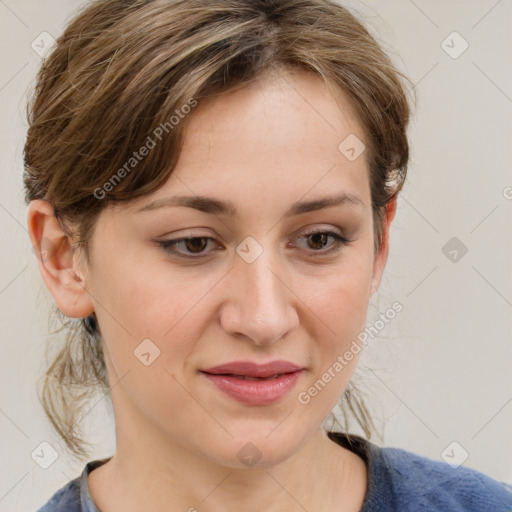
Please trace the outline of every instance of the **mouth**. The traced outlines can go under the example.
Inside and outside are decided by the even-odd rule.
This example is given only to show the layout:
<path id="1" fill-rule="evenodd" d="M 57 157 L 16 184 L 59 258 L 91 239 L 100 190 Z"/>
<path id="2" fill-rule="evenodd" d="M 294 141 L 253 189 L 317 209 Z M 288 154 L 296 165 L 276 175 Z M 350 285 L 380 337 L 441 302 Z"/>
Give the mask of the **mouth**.
<path id="1" fill-rule="evenodd" d="M 288 361 L 281 360 L 277 360 L 264 364 L 259 364 L 249 361 L 236 361 L 227 363 L 206 369 L 200 371 L 213 375 L 225 375 L 252 378 L 270 378 L 304 369 L 303 367 Z"/>
<path id="2" fill-rule="evenodd" d="M 270 380 L 278 378 L 285 374 L 276 374 L 272 376 L 268 377 L 257 377 L 244 375 L 228 374 L 229 373 L 223 374 L 210 374 L 207 372 L 202 372 L 210 375 L 221 376 L 222 376 L 240 379 L 243 380 L 251 380 L 255 381 L 266 380 Z"/>
<path id="3" fill-rule="evenodd" d="M 295 364 L 285 361 L 275 361 L 262 365 L 251 362 L 240 361 L 226 364 L 200 371 L 216 388 L 229 397 L 248 405 L 267 405 L 278 401 L 290 392 L 305 369 Z"/>

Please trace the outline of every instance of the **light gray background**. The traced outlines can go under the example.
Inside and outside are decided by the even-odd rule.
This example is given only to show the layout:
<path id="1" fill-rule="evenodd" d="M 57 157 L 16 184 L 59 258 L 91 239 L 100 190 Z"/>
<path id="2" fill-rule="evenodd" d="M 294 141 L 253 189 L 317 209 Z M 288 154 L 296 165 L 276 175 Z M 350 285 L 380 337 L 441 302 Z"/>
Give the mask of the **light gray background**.
<path id="1" fill-rule="evenodd" d="M 461 460 L 467 451 L 465 464 L 503 481 L 512 482 L 512 447 L 511 326 L 512 290 L 510 269 L 512 240 L 511 109 L 511 1 L 372 0 L 346 3 L 361 13 L 415 84 L 419 101 L 411 129 L 412 153 L 408 181 L 400 199 L 396 220 L 392 229 L 390 258 L 382 286 L 369 311 L 369 325 L 397 299 L 404 309 L 365 350 L 358 379 L 368 395 L 369 405 L 385 437 L 376 443 L 399 447 L 436 459 Z M 41 60 L 30 45 L 43 30 L 57 37 L 64 23 L 81 2 L 74 0 L 0 0 L 2 62 L 0 67 L 1 143 L 0 229 L 1 247 L 0 304 L 2 342 L 1 347 L 0 443 L 1 447 L 0 511 L 33 511 L 84 468 L 82 464 L 72 464 L 65 456 L 37 400 L 35 381 L 44 369 L 43 350 L 47 340 L 46 313 L 50 297 L 42 283 L 26 230 L 26 212 L 22 189 L 22 151 L 25 133 L 24 102 Z M 88 419 L 92 439 L 98 446 L 93 458 L 111 455 L 114 448 L 113 422 L 100 395 Z M 48 469 L 42 469 L 30 456 L 43 440 L 50 443 L 60 455 Z M 455 30 L 470 44 L 467 50 L 454 60 L 440 45 Z M 454 264 L 441 250 L 454 235 L 469 249 L 466 255 Z M 461 39 L 452 36 L 446 41 L 455 51 L 460 50 Z"/>

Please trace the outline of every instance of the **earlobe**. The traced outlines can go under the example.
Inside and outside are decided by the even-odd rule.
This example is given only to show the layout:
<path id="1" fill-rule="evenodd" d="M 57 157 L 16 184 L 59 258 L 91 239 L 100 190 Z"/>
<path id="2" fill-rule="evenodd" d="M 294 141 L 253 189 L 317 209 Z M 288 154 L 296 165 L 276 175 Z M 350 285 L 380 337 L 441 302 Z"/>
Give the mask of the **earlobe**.
<path id="1" fill-rule="evenodd" d="M 384 270 L 387 262 L 389 250 L 389 236 L 390 226 L 396 214 L 397 198 L 396 197 L 386 205 L 382 229 L 382 241 L 379 253 L 375 256 L 373 274 L 370 293 L 371 296 L 378 290 Z"/>
<path id="2" fill-rule="evenodd" d="M 60 224 L 54 213 L 54 208 L 48 201 L 40 200 L 32 200 L 29 205 L 27 215 L 28 230 L 33 250 L 37 258 L 40 273 L 47 287 L 61 312 L 65 315 L 72 318 L 82 318 L 91 314 L 94 310 L 93 304 L 85 286 L 85 278 L 78 264 L 75 252 L 70 239 L 62 229 Z"/>

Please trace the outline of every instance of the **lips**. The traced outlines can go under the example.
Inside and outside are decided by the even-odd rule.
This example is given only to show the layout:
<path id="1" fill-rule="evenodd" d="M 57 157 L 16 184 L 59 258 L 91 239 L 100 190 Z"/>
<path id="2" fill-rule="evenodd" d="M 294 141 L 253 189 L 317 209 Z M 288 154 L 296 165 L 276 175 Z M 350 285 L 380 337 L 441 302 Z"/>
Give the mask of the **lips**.
<path id="1" fill-rule="evenodd" d="M 252 362 L 244 361 L 233 362 L 210 368 L 202 371 L 212 375 L 221 375 L 232 376 L 250 379 L 273 378 L 283 374 L 295 372 L 304 368 L 287 361 L 280 360 L 261 365 Z"/>
<path id="2" fill-rule="evenodd" d="M 201 373 L 220 391 L 231 398 L 248 405 L 258 406 L 269 405 L 279 400 L 291 391 L 305 368 L 286 361 L 275 361 L 262 365 L 251 362 L 239 361 L 201 370 Z"/>

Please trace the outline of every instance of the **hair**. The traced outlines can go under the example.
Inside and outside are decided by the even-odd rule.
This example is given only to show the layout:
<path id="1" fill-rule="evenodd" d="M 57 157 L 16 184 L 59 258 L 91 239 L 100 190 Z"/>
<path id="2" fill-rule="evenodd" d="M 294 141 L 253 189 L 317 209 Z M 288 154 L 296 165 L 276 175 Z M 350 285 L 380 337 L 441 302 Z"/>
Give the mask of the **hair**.
<path id="1" fill-rule="evenodd" d="M 271 70 L 298 70 L 312 72 L 347 95 L 364 131 L 372 202 L 375 250 L 381 248 L 385 209 L 403 187 L 410 152 L 406 133 L 411 111 L 404 82 L 410 83 L 355 14 L 332 0 L 97 0 L 90 3 L 71 20 L 42 65 L 26 111 L 29 124 L 24 152 L 25 202 L 40 199 L 50 202 L 64 232 L 76 242 L 76 248 L 89 260 L 88 244 L 99 214 L 106 206 L 131 200 L 155 191 L 167 181 L 180 155 L 189 113 L 195 104 L 241 88 Z M 49 419 L 74 458 L 89 457 L 78 419 L 98 385 L 108 395 L 109 385 L 102 348 L 101 330 L 94 314 L 75 323 L 54 308 L 66 332 L 65 344 L 46 371 L 40 400 Z M 369 439 L 374 425 L 363 401 L 350 385 L 342 398 Z M 133 151 L 150 146 L 150 139 L 154 144 L 143 159 L 135 160 Z"/>

